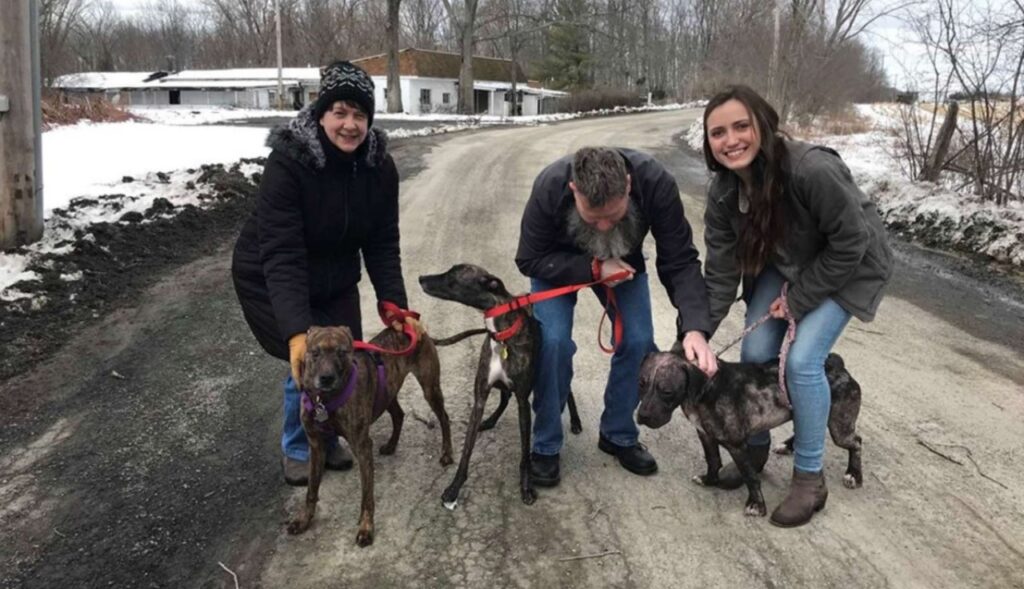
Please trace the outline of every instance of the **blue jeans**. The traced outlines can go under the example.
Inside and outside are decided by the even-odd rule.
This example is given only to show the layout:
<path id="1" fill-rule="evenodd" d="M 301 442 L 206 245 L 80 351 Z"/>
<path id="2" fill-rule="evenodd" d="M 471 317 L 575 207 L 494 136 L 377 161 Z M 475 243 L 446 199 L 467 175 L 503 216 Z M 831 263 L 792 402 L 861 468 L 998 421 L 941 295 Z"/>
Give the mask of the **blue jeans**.
<path id="1" fill-rule="evenodd" d="M 308 440 L 300 419 L 301 401 L 301 393 L 289 373 L 284 382 L 284 421 L 281 441 L 282 451 L 288 458 L 302 462 L 307 462 L 309 458 L 309 451 Z M 325 436 L 327 450 L 333 449 L 338 444 L 338 438 L 334 435 Z"/>
<path id="2" fill-rule="evenodd" d="M 648 275 L 643 273 L 615 287 L 614 291 L 624 323 L 623 337 L 611 361 L 611 367 L 604 395 L 604 409 L 600 421 L 600 433 L 616 445 L 631 446 L 636 444 L 639 432 L 634 420 L 634 412 L 639 402 L 638 384 L 640 367 L 646 354 L 656 350 L 654 343 Z M 561 413 L 567 401 L 573 374 L 573 357 L 577 348 L 572 336 L 574 313 L 577 298 L 575 293 L 538 303 L 534 307 L 534 315 L 540 324 L 541 344 L 537 362 L 533 399 L 534 420 L 533 431 L 533 452 L 543 455 L 557 455 L 562 447 L 563 437 Z M 531 278 L 531 290 L 535 292 L 555 287 L 546 281 Z M 593 288 L 601 303 L 605 304 L 604 287 Z"/>
<path id="3" fill-rule="evenodd" d="M 795 469 L 805 472 L 814 473 L 821 471 L 831 399 L 831 394 L 824 367 L 825 360 L 851 317 L 850 313 L 829 298 L 798 321 L 795 339 L 789 351 L 786 366 L 786 382 L 793 408 Z M 743 339 L 740 361 L 761 363 L 778 360 L 780 349 L 787 327 L 786 321 L 772 319 Z M 757 277 L 747 309 L 745 324 L 749 326 L 767 313 L 770 305 L 780 294 L 785 278 L 772 266 L 767 266 Z M 770 432 L 766 431 L 751 437 L 747 442 L 752 445 L 766 445 L 770 443 Z"/>

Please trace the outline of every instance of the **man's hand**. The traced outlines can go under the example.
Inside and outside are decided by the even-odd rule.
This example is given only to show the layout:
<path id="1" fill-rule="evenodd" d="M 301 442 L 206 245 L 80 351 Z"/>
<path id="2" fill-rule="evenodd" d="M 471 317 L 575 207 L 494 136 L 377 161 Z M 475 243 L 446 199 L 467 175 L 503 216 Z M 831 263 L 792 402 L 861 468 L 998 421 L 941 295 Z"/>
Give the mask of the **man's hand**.
<path id="1" fill-rule="evenodd" d="M 627 278 L 603 283 L 606 285 L 613 288 L 619 284 L 627 280 L 631 280 L 636 271 L 633 267 L 619 258 L 611 258 L 600 263 L 600 275 L 599 279 L 603 281 L 612 276 L 622 271 L 628 271 L 629 275 Z"/>
<path id="2" fill-rule="evenodd" d="M 682 346 L 686 359 L 697 364 L 698 367 L 710 378 L 716 374 L 718 369 L 717 358 L 710 348 L 703 333 L 699 331 L 689 331 L 685 333 L 682 342 Z"/>
<path id="3" fill-rule="evenodd" d="M 292 336 L 288 342 L 291 371 L 292 378 L 295 383 L 297 388 L 301 388 L 301 380 L 302 368 L 307 348 L 307 337 L 306 333 L 301 333 Z"/>
<path id="4" fill-rule="evenodd" d="M 786 319 L 785 304 L 781 296 L 771 303 L 769 310 L 769 314 L 774 318 L 781 319 Z"/>

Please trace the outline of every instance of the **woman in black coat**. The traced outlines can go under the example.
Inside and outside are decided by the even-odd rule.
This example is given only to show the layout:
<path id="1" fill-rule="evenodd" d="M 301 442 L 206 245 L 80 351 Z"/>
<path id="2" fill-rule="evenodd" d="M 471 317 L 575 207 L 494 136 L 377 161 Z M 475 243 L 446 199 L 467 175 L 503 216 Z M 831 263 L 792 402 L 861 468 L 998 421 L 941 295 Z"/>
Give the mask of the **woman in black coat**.
<path id="1" fill-rule="evenodd" d="M 301 111 L 292 121 L 271 131 L 266 144 L 272 149 L 263 172 L 256 209 L 241 231 L 234 250 L 232 275 L 244 316 L 259 344 L 272 356 L 291 362 L 291 371 L 284 383 L 284 422 L 282 444 L 285 481 L 292 485 L 304 485 L 308 476 L 308 443 L 300 422 L 300 394 L 296 385 L 306 347 L 306 330 L 313 325 L 348 325 L 356 339 L 362 339 L 359 290 L 361 254 L 379 302 L 390 302 L 405 310 L 407 303 L 400 258 L 398 208 L 399 177 L 394 163 L 387 151 L 386 134 L 372 127 L 374 108 L 374 85 L 369 75 L 349 62 L 335 62 L 323 70 L 319 99 Z M 329 440 L 327 467 L 341 470 L 352 467 L 351 456 L 335 439 Z"/>

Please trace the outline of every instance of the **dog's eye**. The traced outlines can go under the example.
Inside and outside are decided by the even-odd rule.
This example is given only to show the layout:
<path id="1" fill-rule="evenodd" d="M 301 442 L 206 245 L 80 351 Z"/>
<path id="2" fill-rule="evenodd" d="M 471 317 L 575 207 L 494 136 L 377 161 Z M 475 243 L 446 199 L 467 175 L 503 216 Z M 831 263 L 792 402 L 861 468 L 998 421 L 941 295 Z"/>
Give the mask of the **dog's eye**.
<path id="1" fill-rule="evenodd" d="M 318 349 L 314 349 L 310 351 L 310 353 L 311 357 L 315 359 L 320 357 L 322 352 Z"/>

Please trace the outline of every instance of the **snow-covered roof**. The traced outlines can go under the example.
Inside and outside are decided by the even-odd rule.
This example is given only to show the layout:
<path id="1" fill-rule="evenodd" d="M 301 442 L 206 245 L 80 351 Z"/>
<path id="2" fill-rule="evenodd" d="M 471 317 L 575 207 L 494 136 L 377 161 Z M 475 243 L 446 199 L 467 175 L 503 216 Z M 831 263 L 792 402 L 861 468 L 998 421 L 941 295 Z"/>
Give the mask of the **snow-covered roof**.
<path id="1" fill-rule="evenodd" d="M 236 81 L 240 80 L 247 81 L 262 80 L 276 82 L 278 75 L 278 68 L 238 68 L 236 69 L 197 70 L 184 70 L 170 75 L 163 79 L 163 83 L 173 83 L 177 81 Z M 319 82 L 320 76 L 319 68 L 311 67 L 309 68 L 282 68 L 282 76 L 287 79 Z"/>
<path id="2" fill-rule="evenodd" d="M 154 72 L 84 72 L 59 76 L 54 83 L 56 87 L 67 89 L 111 89 L 148 87 L 146 81 Z"/>

